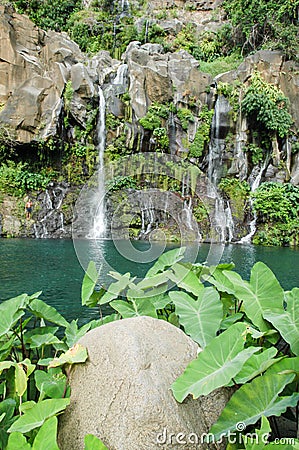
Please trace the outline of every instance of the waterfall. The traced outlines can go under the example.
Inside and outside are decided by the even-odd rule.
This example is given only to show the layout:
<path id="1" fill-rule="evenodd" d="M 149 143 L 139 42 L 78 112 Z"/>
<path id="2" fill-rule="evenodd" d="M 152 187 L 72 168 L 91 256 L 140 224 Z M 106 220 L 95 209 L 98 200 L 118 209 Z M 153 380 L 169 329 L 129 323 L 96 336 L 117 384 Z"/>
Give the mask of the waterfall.
<path id="1" fill-rule="evenodd" d="M 99 160 L 98 167 L 98 172 L 97 189 L 95 201 L 96 201 L 96 214 L 94 220 L 93 229 L 91 234 L 94 239 L 104 237 L 106 228 L 104 199 L 105 193 L 104 161 L 105 141 L 105 107 L 106 109 L 105 98 L 103 92 L 99 85 L 99 112 L 96 130 L 97 142 L 98 156 Z"/>
<path id="2" fill-rule="evenodd" d="M 185 222 L 188 229 L 193 231 L 193 224 L 192 203 L 192 198 L 190 195 L 189 200 L 184 200 L 183 211 L 183 212 L 185 216 L 186 222 Z"/>
<path id="3" fill-rule="evenodd" d="M 142 236 L 146 236 L 152 229 L 153 225 L 155 222 L 155 217 L 154 206 L 151 197 L 147 195 L 142 195 L 140 200 L 140 204 L 141 216 L 141 222 L 142 222 L 140 235 Z"/>
<path id="4" fill-rule="evenodd" d="M 115 94 L 120 95 L 126 92 L 127 86 L 127 79 L 128 65 L 126 64 L 122 64 L 118 67 L 116 75 L 112 83 L 112 85 L 116 87 L 116 91 Z"/>
<path id="5" fill-rule="evenodd" d="M 231 108 L 228 101 L 224 96 L 220 95 L 217 99 L 215 105 L 214 113 L 212 121 L 211 130 L 211 138 L 209 146 L 208 163 L 208 168 L 207 172 L 209 180 L 216 186 L 221 178 L 223 171 L 223 165 L 222 156 L 225 146 L 226 129 L 229 128 L 229 124 L 227 124 L 228 114 Z"/>
<path id="6" fill-rule="evenodd" d="M 226 226 L 227 230 L 228 242 L 231 242 L 233 238 L 234 232 L 234 224 L 231 210 L 229 200 L 227 203 L 227 206 L 225 210 L 226 220 Z"/>
<path id="7" fill-rule="evenodd" d="M 208 163 L 207 175 L 209 180 L 216 189 L 211 189 L 208 193 L 211 197 L 215 198 L 214 223 L 217 234 L 220 242 L 230 242 L 233 237 L 233 221 L 229 202 L 226 208 L 225 207 L 224 201 L 217 190 L 217 185 L 219 182 L 223 173 L 223 163 L 222 156 L 225 149 L 225 139 L 227 131 L 229 128 L 229 116 L 228 114 L 231 108 L 227 100 L 223 95 L 217 96 L 211 128 L 211 138 L 209 146 Z"/>
<path id="8" fill-rule="evenodd" d="M 250 244 L 251 240 L 254 235 L 256 231 L 256 227 L 257 217 L 256 213 L 253 209 L 253 201 L 251 197 L 250 199 L 250 207 L 253 212 L 253 220 L 251 221 L 249 225 L 250 229 L 250 232 L 239 241 L 237 242 L 239 243 L 244 244 Z M 269 157 L 266 157 L 265 160 L 256 177 L 253 181 L 251 185 L 251 191 L 252 193 L 256 191 L 260 184 L 263 173 L 265 170 L 267 166 L 269 161 Z"/>
<path id="9" fill-rule="evenodd" d="M 129 0 L 121 0 L 121 12 L 124 13 L 129 11 L 130 7 Z"/>

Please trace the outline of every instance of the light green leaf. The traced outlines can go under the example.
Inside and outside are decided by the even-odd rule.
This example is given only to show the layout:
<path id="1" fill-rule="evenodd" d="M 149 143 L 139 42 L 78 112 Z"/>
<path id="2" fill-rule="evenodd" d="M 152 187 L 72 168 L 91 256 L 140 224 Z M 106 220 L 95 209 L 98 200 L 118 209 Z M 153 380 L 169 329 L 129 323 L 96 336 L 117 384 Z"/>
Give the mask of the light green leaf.
<path id="1" fill-rule="evenodd" d="M 26 331 L 26 333 L 24 333 L 24 343 L 29 344 L 32 342 L 32 337 L 36 335 L 52 334 L 53 335 L 58 331 L 59 327 L 47 326 L 43 326 L 45 327 L 38 327 L 31 330 Z"/>
<path id="2" fill-rule="evenodd" d="M 169 272 L 169 279 L 175 283 L 179 287 L 191 293 L 196 296 L 199 296 L 204 287 L 194 272 L 189 268 L 180 263 L 176 263 L 171 268 L 173 272 Z"/>
<path id="3" fill-rule="evenodd" d="M 145 277 L 151 277 L 159 273 L 164 271 L 165 269 L 173 266 L 174 264 L 183 259 L 186 248 L 184 247 L 179 247 L 181 248 L 174 249 L 162 254 L 158 259 L 154 265 L 150 268 Z"/>
<path id="4" fill-rule="evenodd" d="M 266 445 L 267 439 L 271 431 L 271 428 L 268 419 L 264 416 L 262 416 L 261 422 L 261 426 L 260 430 L 255 429 L 255 433 L 249 433 L 249 436 L 245 434 L 242 438 L 247 450 L 262 450 L 264 449 Z"/>
<path id="5" fill-rule="evenodd" d="M 37 389 L 40 391 L 41 395 L 45 394 L 47 397 L 54 398 L 63 398 L 67 380 L 65 375 L 62 372 L 58 373 L 52 373 L 52 371 L 47 372 L 39 370 L 37 370 L 34 375 Z"/>
<path id="6" fill-rule="evenodd" d="M 95 262 L 91 261 L 90 262 L 87 269 L 83 279 L 81 290 L 81 295 L 82 305 L 89 306 L 90 306 L 90 298 L 92 295 L 96 286 L 98 279 L 99 275 L 96 266 Z"/>
<path id="7" fill-rule="evenodd" d="M 84 450 L 108 450 L 106 446 L 102 443 L 102 441 L 95 436 L 91 434 L 87 434 L 84 439 L 84 443 L 85 445 Z"/>
<path id="8" fill-rule="evenodd" d="M 217 422 L 212 426 L 210 431 L 216 440 L 235 430 L 238 423 L 242 423 L 245 426 L 256 423 L 262 416 L 268 417 L 273 415 L 277 416 L 286 411 L 287 407 L 294 407 L 297 403 L 299 398 L 299 394 L 294 394 L 289 397 L 279 397 L 279 393 L 281 393 L 287 384 L 291 383 L 296 375 L 292 374 L 281 375 L 269 374 L 265 374 L 255 379 L 249 383 L 244 384 L 233 395 L 222 412 Z"/>
<path id="9" fill-rule="evenodd" d="M 47 334 L 37 335 L 33 335 L 30 340 L 31 340 L 30 348 L 32 349 L 36 348 L 40 348 L 43 346 L 51 345 L 61 343 L 61 341 L 54 335 L 50 333 L 45 333 Z"/>
<path id="10" fill-rule="evenodd" d="M 228 328 L 233 324 L 242 319 L 243 315 L 242 313 L 238 313 L 231 315 L 222 320 L 222 321 L 219 328 L 222 330 L 224 330 Z"/>
<path id="11" fill-rule="evenodd" d="M 46 420 L 38 432 L 35 438 L 33 443 L 32 450 L 59 450 L 56 437 L 57 435 L 57 430 L 58 420 L 55 416 Z"/>
<path id="12" fill-rule="evenodd" d="M 0 448 L 6 448 L 7 441 L 8 439 L 8 435 L 7 431 L 10 426 L 11 426 L 15 419 L 14 414 L 15 412 L 16 402 L 13 398 L 8 398 L 0 402 L 0 416 L 2 417 L 0 429 Z"/>
<path id="13" fill-rule="evenodd" d="M 53 416 L 62 411 L 69 405 L 71 399 L 47 399 L 36 404 L 23 415 L 18 418 L 12 425 L 9 429 L 8 432 L 18 431 L 22 433 L 26 433 L 30 431 L 43 425 L 43 424 L 48 418 Z"/>
<path id="14" fill-rule="evenodd" d="M 279 309 L 283 311 L 284 292 L 278 281 L 272 271 L 263 262 L 257 262 L 253 267 L 251 271 L 251 276 L 250 283 L 243 280 L 236 272 L 224 271 L 223 273 L 234 286 L 235 291 L 234 294 L 239 300 L 243 302 L 245 312 L 249 319 L 262 331 L 267 331 L 269 327 L 268 323 L 263 319 L 263 314 L 266 309 Z"/>
<path id="15" fill-rule="evenodd" d="M 256 355 L 256 354 L 252 355 L 245 363 L 240 372 L 235 376 L 234 381 L 238 384 L 244 384 L 248 381 L 254 378 L 258 375 L 266 371 L 269 367 L 277 362 L 277 359 L 274 359 L 277 353 L 277 349 L 273 348 L 265 349 L 262 353 Z"/>
<path id="16" fill-rule="evenodd" d="M 27 388 L 27 376 L 23 368 L 21 363 L 15 363 L 15 383 L 16 391 L 19 396 L 22 396 L 25 392 Z"/>
<path id="17" fill-rule="evenodd" d="M 176 314 L 179 316 L 180 322 L 184 327 L 185 332 L 203 348 L 212 341 L 219 329 L 223 316 L 223 307 L 218 292 L 212 287 L 201 289 L 197 300 L 196 301 L 189 295 L 183 292 L 171 291 L 169 295 L 175 306 Z"/>
<path id="18" fill-rule="evenodd" d="M 22 433 L 18 432 L 14 432 L 9 435 L 8 442 L 8 444 L 6 448 L 6 450 L 29 450 L 32 448 L 30 444 L 27 441 L 25 437 Z"/>
<path id="19" fill-rule="evenodd" d="M 77 320 L 72 320 L 72 322 L 68 324 L 65 330 L 66 342 L 68 346 L 68 347 L 72 347 L 81 337 L 83 337 L 90 328 L 91 327 L 91 323 L 90 322 L 86 324 L 79 329 L 77 324 Z"/>
<path id="20" fill-rule="evenodd" d="M 295 288 L 290 292 L 286 292 L 287 310 L 284 310 L 272 308 L 266 309 L 264 312 L 264 318 L 273 324 L 276 329 L 278 330 L 285 341 L 290 344 L 291 351 L 297 356 L 299 356 L 299 288 Z"/>
<path id="21" fill-rule="evenodd" d="M 142 316 L 148 316 L 152 317 L 157 318 L 156 310 L 153 304 L 147 298 L 143 299 L 131 299 L 130 303 L 120 300 L 111 301 L 110 306 L 120 313 L 123 318 L 128 318 Z"/>
<path id="22" fill-rule="evenodd" d="M 226 386 L 236 375 L 241 369 L 245 362 L 249 359 L 251 355 L 259 350 L 259 347 L 250 347 L 244 350 L 243 349 L 245 343 L 243 335 L 246 329 L 246 325 L 241 323 L 237 323 L 212 340 L 198 356 L 196 360 L 192 361 L 187 367 L 183 374 L 172 384 L 172 388 L 175 398 L 181 403 L 189 394 L 193 394 L 193 398 L 197 398 L 201 395 L 207 395 L 215 389 L 222 386 Z"/>
<path id="23" fill-rule="evenodd" d="M 118 297 L 124 289 L 126 289 L 131 282 L 131 277 L 130 273 L 125 273 L 127 274 L 122 275 L 120 279 L 116 282 L 111 284 L 110 285 L 107 290 L 107 291 L 102 297 L 99 302 L 100 305 L 102 305 L 110 302 Z"/>
<path id="24" fill-rule="evenodd" d="M 57 310 L 54 308 L 46 304 L 46 303 L 39 299 L 34 299 L 29 303 L 29 307 L 33 314 L 40 318 L 56 324 L 63 327 L 66 327 L 68 323 L 61 314 L 59 314 Z"/>
<path id="25" fill-rule="evenodd" d="M 160 285 L 168 282 L 169 278 L 169 277 L 167 272 L 163 272 L 155 275 L 151 277 L 147 277 L 140 281 L 136 286 L 138 290 L 144 290 L 156 287 Z"/>
<path id="26" fill-rule="evenodd" d="M 216 270 L 212 273 L 212 276 L 210 275 L 205 276 L 205 278 L 208 282 L 212 284 L 221 292 L 225 292 L 229 294 L 234 294 L 235 290 L 234 286 L 233 284 L 223 272 L 223 270 L 218 269 L 214 269 Z"/>
<path id="27" fill-rule="evenodd" d="M 65 353 L 61 354 L 58 358 L 54 358 L 51 363 L 47 366 L 50 368 L 58 367 L 63 365 L 65 364 L 69 364 L 71 365 L 77 363 L 81 363 L 85 362 L 88 357 L 87 351 L 85 347 L 80 344 L 77 343 L 70 349 Z"/>
<path id="28" fill-rule="evenodd" d="M 278 359 L 274 366 L 268 367 L 267 374 L 281 374 L 293 372 L 298 374 L 299 372 L 299 357 L 292 358 L 286 357 L 282 359 Z"/>

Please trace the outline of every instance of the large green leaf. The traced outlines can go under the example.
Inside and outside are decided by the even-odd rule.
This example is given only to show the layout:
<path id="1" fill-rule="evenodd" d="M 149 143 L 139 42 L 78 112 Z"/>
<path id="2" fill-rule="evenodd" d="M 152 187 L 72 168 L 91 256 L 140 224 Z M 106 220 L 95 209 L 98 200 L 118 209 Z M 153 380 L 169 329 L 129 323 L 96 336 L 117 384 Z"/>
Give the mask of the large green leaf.
<path id="1" fill-rule="evenodd" d="M 268 368 L 267 373 L 268 374 L 288 373 L 293 372 L 298 374 L 299 372 L 299 357 L 289 358 L 290 357 L 286 357 L 282 359 L 278 359 L 276 363 Z"/>
<path id="2" fill-rule="evenodd" d="M 229 281 L 229 280 L 222 270 L 216 268 L 212 275 L 205 276 L 205 279 L 215 286 L 220 292 L 225 292 L 229 294 L 234 294 L 235 290 L 233 283 Z"/>
<path id="3" fill-rule="evenodd" d="M 16 310 L 14 304 L 10 304 L 8 300 L 7 302 L 4 302 L 6 308 L 2 308 L 0 311 L 1 320 L 0 321 L 0 337 L 7 334 L 13 327 L 24 314 L 25 314 L 23 310 Z"/>
<path id="4" fill-rule="evenodd" d="M 263 262 L 258 262 L 252 267 L 251 274 L 250 283 L 242 279 L 239 274 L 229 271 L 224 271 L 223 273 L 234 286 L 234 294 L 239 300 L 243 302 L 245 312 L 249 319 L 262 331 L 266 331 L 269 327 L 268 323 L 264 320 L 263 315 L 264 311 L 268 309 L 279 309 L 283 311 L 284 292 L 278 281 L 272 271 Z"/>
<path id="5" fill-rule="evenodd" d="M 142 316 L 149 316 L 157 319 L 156 307 L 146 298 L 144 299 L 131 299 L 130 303 L 120 300 L 111 301 L 110 306 L 112 307 L 124 318 L 128 318 Z"/>
<path id="6" fill-rule="evenodd" d="M 180 319 L 180 322 L 184 327 L 185 332 L 203 348 L 207 346 L 216 335 L 223 317 L 223 307 L 218 293 L 213 287 L 201 289 L 197 300 L 194 300 L 191 296 L 184 292 L 171 291 L 169 295 L 175 306 L 175 310 Z"/>
<path id="7" fill-rule="evenodd" d="M 262 450 L 265 448 L 268 438 L 270 434 L 271 430 L 270 424 L 268 420 L 265 416 L 262 416 L 261 421 L 261 427 L 259 430 L 255 429 L 255 433 L 251 433 L 243 435 L 243 439 L 246 450 Z"/>
<path id="8" fill-rule="evenodd" d="M 294 407 L 297 403 L 299 398 L 299 394 L 294 394 L 288 397 L 278 397 L 286 385 L 292 382 L 295 376 L 294 374 L 283 374 L 279 375 L 273 374 L 265 374 L 255 379 L 249 383 L 242 385 L 240 389 L 236 391 L 227 404 L 216 423 L 212 426 L 210 431 L 214 436 L 215 440 L 237 429 L 239 424 L 245 427 L 251 424 L 255 424 L 262 416 L 268 417 L 273 415 L 277 416 L 286 411 L 287 407 Z"/>
<path id="9" fill-rule="evenodd" d="M 88 357 L 87 350 L 85 347 L 78 343 L 76 343 L 73 347 L 64 353 L 62 354 L 57 358 L 55 358 L 50 362 L 49 367 L 50 368 L 58 367 L 62 366 L 66 364 L 73 365 L 71 364 L 81 363 L 85 362 Z"/>
<path id="10" fill-rule="evenodd" d="M 227 330 L 217 337 L 212 340 L 198 356 L 197 358 L 188 365 L 184 373 L 172 384 L 172 388 L 175 398 L 180 402 L 184 401 L 188 394 L 192 394 L 195 399 L 202 395 L 207 395 L 215 389 L 222 386 L 229 384 L 252 354 L 258 351 L 260 347 L 251 347 L 243 350 L 245 341 L 243 335 L 246 329 L 246 324 L 238 323 L 233 325 Z"/>
<path id="11" fill-rule="evenodd" d="M 76 320 L 72 320 L 72 322 L 68 324 L 65 330 L 66 342 L 69 348 L 73 346 L 79 339 L 85 335 L 87 331 L 91 328 L 91 324 L 90 322 L 84 325 L 79 329 L 77 323 L 78 319 Z"/>
<path id="12" fill-rule="evenodd" d="M 12 398 L 8 398 L 0 402 L 0 418 L 1 416 L 0 425 L 0 448 L 3 449 L 6 447 L 8 436 L 7 430 L 12 424 L 15 420 L 14 414 L 16 405 L 16 401 Z"/>
<path id="13" fill-rule="evenodd" d="M 162 254 L 158 259 L 154 265 L 150 268 L 145 277 L 145 278 L 154 276 L 155 275 L 159 273 L 164 271 L 165 269 L 173 266 L 174 264 L 183 259 L 186 248 L 184 247 L 179 247 L 181 248 L 174 249 Z"/>
<path id="14" fill-rule="evenodd" d="M 286 311 L 279 309 L 271 308 L 265 310 L 263 314 L 265 319 L 272 323 L 277 330 L 278 330 L 285 341 L 290 344 L 291 351 L 297 356 L 299 356 L 299 288 L 294 288 L 291 292 L 287 292 L 286 295 L 287 309 Z"/>
<path id="15" fill-rule="evenodd" d="M 85 445 L 84 450 L 108 450 L 106 446 L 102 443 L 102 441 L 95 436 L 91 434 L 87 434 L 85 437 L 84 442 Z"/>
<path id="16" fill-rule="evenodd" d="M 57 443 L 57 429 L 58 421 L 57 417 L 54 416 L 46 420 L 38 432 L 35 438 L 33 443 L 32 450 L 59 450 Z"/>
<path id="17" fill-rule="evenodd" d="M 58 374 L 54 369 L 50 369 L 49 372 L 41 371 L 42 370 L 37 370 L 34 375 L 37 389 L 41 392 L 41 397 L 46 396 L 52 398 L 61 398 L 64 396 L 67 380 L 66 376 L 59 370 Z"/>
<path id="18" fill-rule="evenodd" d="M 63 327 L 67 327 L 68 323 L 61 314 L 59 314 L 57 310 L 51 306 L 46 304 L 46 303 L 39 299 L 34 299 L 29 303 L 29 307 L 33 314 L 40 318 Z"/>
<path id="19" fill-rule="evenodd" d="M 7 432 L 11 432 L 18 431 L 22 433 L 26 433 L 30 431 L 43 425 L 44 422 L 49 418 L 64 410 L 70 403 L 70 399 L 47 399 L 40 402 L 35 405 L 16 420 L 11 426 Z"/>
<path id="20" fill-rule="evenodd" d="M 106 292 L 99 301 L 99 304 L 102 305 L 110 302 L 118 297 L 129 285 L 132 281 L 130 273 L 125 273 L 127 274 L 122 275 L 118 281 L 114 283 L 110 284 Z"/>
<path id="21" fill-rule="evenodd" d="M 14 432 L 9 435 L 8 442 L 6 449 L 7 450 L 29 450 L 32 448 L 30 444 L 27 441 L 25 437 L 22 433 L 18 432 Z"/>
<path id="22" fill-rule="evenodd" d="M 48 333 L 39 335 L 37 334 L 32 336 L 30 340 L 31 340 L 30 347 L 32 349 L 36 348 L 40 348 L 43 346 L 53 345 L 56 344 L 61 343 L 57 336 L 56 336 L 51 333 Z"/>
<path id="23" fill-rule="evenodd" d="M 97 283 L 99 275 L 97 270 L 96 265 L 93 261 L 90 261 L 90 262 L 87 269 L 83 279 L 81 290 L 81 295 L 82 305 L 90 306 L 89 305 L 90 301 L 90 297 L 91 297 L 93 293 Z"/>
<path id="24" fill-rule="evenodd" d="M 200 280 L 192 270 L 184 265 L 179 263 L 177 263 L 172 266 L 172 272 L 169 272 L 169 279 L 175 283 L 179 287 L 191 293 L 196 296 L 199 296 L 204 287 Z"/>
<path id="25" fill-rule="evenodd" d="M 274 359 L 277 353 L 277 349 L 272 347 L 263 351 L 262 353 L 256 355 L 256 354 L 252 355 L 245 363 L 241 370 L 234 379 L 235 383 L 240 384 L 244 384 L 248 381 L 254 378 L 267 370 L 269 367 L 277 362 L 277 359 Z"/>

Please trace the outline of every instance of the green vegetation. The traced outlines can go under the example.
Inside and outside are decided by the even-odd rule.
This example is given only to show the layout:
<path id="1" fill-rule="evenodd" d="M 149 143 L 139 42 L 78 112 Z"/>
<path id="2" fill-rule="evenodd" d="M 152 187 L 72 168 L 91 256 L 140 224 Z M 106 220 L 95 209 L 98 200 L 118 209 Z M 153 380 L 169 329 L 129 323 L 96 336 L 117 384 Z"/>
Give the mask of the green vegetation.
<path id="1" fill-rule="evenodd" d="M 278 87 L 265 81 L 264 81 L 260 73 L 256 71 L 251 77 L 249 88 L 246 89 L 244 98 L 242 102 L 242 109 L 249 119 L 254 129 L 264 129 L 268 132 L 270 136 L 276 135 L 281 138 L 285 137 L 288 133 L 292 124 L 292 118 L 288 111 L 289 104 L 289 100 Z"/>
<path id="2" fill-rule="evenodd" d="M 225 0 L 223 6 L 232 25 L 227 34 L 229 44 L 233 49 L 237 46 L 242 54 L 246 54 L 264 48 L 273 50 L 278 49 L 283 51 L 287 57 L 294 57 L 298 52 L 297 38 L 298 26 L 298 8 L 299 4 L 298 0 L 291 1 L 287 0 L 278 1 L 274 0 L 269 1 L 265 0 L 256 0 L 252 1 L 244 0 Z"/>
<path id="3" fill-rule="evenodd" d="M 109 273 L 115 281 L 106 289 L 96 290 L 98 275 L 95 264 L 91 262 L 84 277 L 82 288 L 82 305 L 93 307 L 108 304 L 116 312 L 98 320 L 93 320 L 79 328 L 76 319 L 69 323 L 53 308 L 40 299 L 40 292 L 32 295 L 23 294 L 0 304 L 1 317 L 0 336 L 0 409 L 1 415 L 0 446 L 6 450 L 20 448 L 44 450 L 45 445 L 57 450 L 57 417 L 70 402 L 68 380 L 73 365 L 87 360 L 87 350 L 77 342 L 87 331 L 112 321 L 131 317 L 148 316 L 165 320 L 180 328 L 203 349 L 171 387 L 177 401 L 181 402 L 191 393 L 195 399 L 223 386 L 234 387 L 234 393 L 210 431 L 217 440 L 221 434 L 237 432 L 236 425 L 240 422 L 245 424 L 244 435 L 253 431 L 253 426 L 258 427 L 260 418 L 262 427 L 270 432 L 269 417 L 273 425 L 275 416 L 285 415 L 295 421 L 299 419 L 293 411 L 299 399 L 297 378 L 298 374 L 299 341 L 298 318 L 299 288 L 295 288 L 291 291 L 284 291 L 275 276 L 265 264 L 258 262 L 252 267 L 250 281 L 245 281 L 235 272 L 233 263 L 209 267 L 200 264 L 182 263 L 185 248 L 177 248 L 162 255 L 148 271 L 143 280 L 135 284 L 134 279 L 128 272 L 124 275 L 114 272 Z M 96 438 L 89 435 L 85 438 L 85 450 L 94 449 Z M 245 442 L 237 448 L 251 449 Z"/>
<path id="4" fill-rule="evenodd" d="M 29 165 L 26 163 L 16 163 L 12 161 L 7 161 L 7 163 L 2 163 L 0 170 L 0 192 L 6 193 L 18 197 L 22 197 L 29 191 L 36 191 L 45 188 L 49 182 L 53 179 L 56 174 L 52 169 L 42 169 L 39 173 L 33 172 L 29 169 Z"/>
<path id="5" fill-rule="evenodd" d="M 241 181 L 235 178 L 223 178 L 219 183 L 218 187 L 226 196 L 229 200 L 232 207 L 234 217 L 239 220 L 243 219 L 250 193 L 250 188 L 249 184 L 245 181 Z"/>
<path id="6" fill-rule="evenodd" d="M 257 235 L 254 238 L 254 243 L 266 245 L 294 245 L 298 244 L 299 238 L 299 188 L 289 183 L 284 184 L 269 182 L 264 182 L 253 194 L 253 207 L 257 214 L 259 227 Z"/>
<path id="7" fill-rule="evenodd" d="M 198 158 L 201 157 L 205 149 L 205 145 L 209 142 L 210 138 L 210 132 L 212 120 L 214 113 L 213 109 L 209 110 L 207 106 L 208 105 L 204 105 L 199 115 L 200 122 L 197 129 L 194 140 L 190 146 L 189 156 Z"/>
<path id="8" fill-rule="evenodd" d="M 184 255 L 184 248 L 180 248 L 164 253 L 149 270 L 142 281 L 137 284 L 128 272 L 124 275 L 113 272 L 109 273 L 114 280 L 107 290 L 94 290 L 97 282 L 97 270 L 94 263 L 90 263 L 83 282 L 82 297 L 83 304 L 91 307 L 108 304 L 116 311 L 118 318 L 136 317 L 145 315 L 167 321 L 183 329 L 202 349 L 197 358 L 190 363 L 184 372 L 173 384 L 171 388 L 177 401 L 182 402 L 190 393 L 195 399 L 223 386 L 233 386 L 235 392 L 210 431 L 216 439 L 233 432 L 242 433 L 236 429 L 238 421 L 245 424 L 244 433 L 249 433 L 262 421 L 262 427 L 271 430 L 266 416 L 274 423 L 275 416 L 285 415 L 295 421 L 299 419 L 292 412 L 299 399 L 297 379 L 298 375 L 299 335 L 297 323 L 298 317 L 299 288 L 284 292 L 275 276 L 265 264 L 258 262 L 252 267 L 250 281 L 245 281 L 233 270 L 234 264 L 222 264 L 215 267 L 180 262 Z M 176 288 L 169 290 L 169 281 L 176 283 Z M 250 448 L 244 444 L 237 448 Z M 252 396 L 253 390 L 257 395 Z"/>

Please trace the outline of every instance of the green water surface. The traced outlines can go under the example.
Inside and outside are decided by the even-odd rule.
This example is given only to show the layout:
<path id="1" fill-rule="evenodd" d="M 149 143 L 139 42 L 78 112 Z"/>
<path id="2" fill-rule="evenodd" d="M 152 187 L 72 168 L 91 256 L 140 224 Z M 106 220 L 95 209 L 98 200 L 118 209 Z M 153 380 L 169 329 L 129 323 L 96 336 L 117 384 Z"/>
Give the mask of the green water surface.
<path id="1" fill-rule="evenodd" d="M 150 247 L 149 243 L 140 241 L 133 243 L 140 256 L 141 261 L 136 263 L 119 254 L 113 242 L 108 240 L 84 241 L 75 244 L 75 248 L 72 240 L 0 239 L 0 301 L 13 297 L 25 292 L 29 294 L 42 290 L 42 298 L 49 304 L 53 306 L 69 320 L 79 317 L 79 322 L 83 323 L 98 316 L 98 310 L 82 307 L 80 297 L 81 285 L 84 275 L 84 270 L 82 266 L 86 266 L 91 259 L 95 260 L 99 268 L 104 259 L 101 275 L 101 283 L 107 285 L 113 280 L 106 274 L 109 268 L 122 273 L 129 272 L 140 277 L 144 275 L 152 263 L 142 263 L 142 253 L 146 255 Z M 299 285 L 299 250 L 287 248 L 266 247 L 247 245 L 236 245 L 231 244 L 223 246 L 215 246 L 212 253 L 217 257 L 222 254 L 221 262 L 234 262 L 237 270 L 244 278 L 248 279 L 251 267 L 258 261 L 264 261 L 274 272 L 284 289 L 290 289 Z M 206 260 L 211 250 L 209 244 L 201 244 L 196 260 L 201 263 Z M 194 256 L 194 246 L 189 244 L 186 253 Z M 163 249 L 160 244 L 154 244 L 154 248 L 159 254 Z"/>

